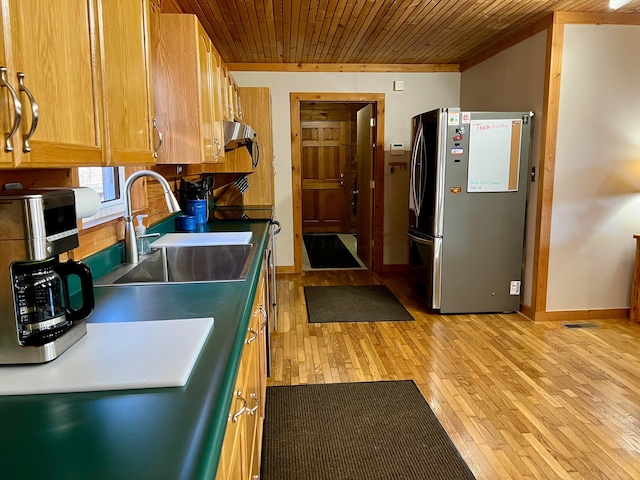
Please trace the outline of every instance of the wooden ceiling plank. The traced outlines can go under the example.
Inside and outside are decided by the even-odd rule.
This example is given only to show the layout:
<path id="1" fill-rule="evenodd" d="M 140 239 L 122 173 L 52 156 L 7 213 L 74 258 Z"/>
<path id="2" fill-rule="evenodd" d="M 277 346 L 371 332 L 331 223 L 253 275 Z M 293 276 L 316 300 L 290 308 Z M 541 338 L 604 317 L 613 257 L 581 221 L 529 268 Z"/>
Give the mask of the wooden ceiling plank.
<path id="1" fill-rule="evenodd" d="M 215 28 L 213 23 L 217 24 L 216 17 L 208 4 L 203 7 L 201 3 L 197 0 L 180 0 L 177 2 L 185 12 L 191 13 L 196 15 L 212 40 L 217 50 L 219 45 L 225 48 L 224 53 L 225 57 L 233 59 L 238 58 L 242 58 L 242 56 L 234 46 L 233 38 L 230 32 L 224 28 Z M 217 34 L 222 31 L 222 36 Z M 219 49 L 220 55 L 224 54 Z M 221 12 L 218 11 L 219 15 L 221 18 Z M 225 36 L 225 29 L 227 34 Z"/>
<path id="2" fill-rule="evenodd" d="M 298 63 L 230 63 L 226 65 L 230 71 L 273 71 L 304 72 L 412 72 L 416 73 L 435 72 L 460 72 L 460 65 L 456 64 L 347 64 L 325 63 L 302 64 Z"/>
<path id="3" fill-rule="evenodd" d="M 278 62 L 284 62 L 284 36 L 285 38 L 284 29 L 284 23 L 283 4 L 282 0 L 273 0 L 273 16 L 275 36 L 276 48 L 277 55 L 276 60 Z"/>
<path id="4" fill-rule="evenodd" d="M 477 41 L 477 30 L 474 25 L 481 24 L 491 27 L 497 24 L 501 19 L 493 12 L 506 12 L 505 8 L 500 8 L 499 3 L 495 2 L 480 12 L 472 9 L 468 9 L 463 14 L 456 17 L 451 21 L 446 23 L 444 27 L 440 24 L 441 29 L 434 32 L 439 39 L 432 43 L 431 42 L 428 56 L 424 52 L 417 60 L 424 60 L 425 58 L 438 58 L 438 55 L 442 48 L 451 50 L 453 45 L 456 45 L 455 50 L 459 52 L 467 50 L 469 48 L 464 42 L 460 41 L 460 37 L 468 37 L 472 42 Z M 518 8 L 522 8 L 524 3 L 511 3 L 508 9 Z M 437 34 L 443 31 L 448 32 L 447 34 Z"/>
<path id="5" fill-rule="evenodd" d="M 324 2 L 325 0 L 317 0 L 310 2 L 308 12 L 305 31 L 304 30 L 303 43 L 300 55 L 300 62 L 309 62 L 310 50 L 315 47 L 312 43 L 314 32 L 317 28 L 317 24 L 323 21 L 319 19 L 320 5 L 321 1 Z"/>
<path id="6" fill-rule="evenodd" d="M 280 61 L 278 49 L 278 43 L 275 25 L 275 11 L 274 0 L 266 0 L 264 7 L 264 14 L 267 30 L 267 37 L 269 45 L 270 56 L 271 62 L 276 62 Z"/>
<path id="7" fill-rule="evenodd" d="M 283 20 L 283 59 L 284 63 L 288 63 L 290 58 L 291 38 L 291 31 L 292 13 L 291 9 L 290 0 L 283 0 L 282 8 Z"/>
<path id="8" fill-rule="evenodd" d="M 397 61 L 406 61 L 407 55 L 403 53 L 407 50 L 407 46 L 412 44 L 427 33 L 429 25 L 436 19 L 441 12 L 448 10 L 447 6 L 452 0 L 446 0 L 435 4 L 430 3 L 417 14 L 416 18 L 412 20 L 402 29 L 404 36 L 394 42 L 390 42 L 389 46 L 379 57 L 381 63 L 390 63 L 397 59 Z"/>
<path id="9" fill-rule="evenodd" d="M 297 0 L 286 0 L 286 4 L 288 4 L 291 13 L 290 34 L 290 41 L 287 62 L 295 61 L 298 38 L 299 25 L 300 21 L 301 9 L 299 8 L 299 4 Z"/>
<path id="10" fill-rule="evenodd" d="M 294 62 L 302 62 L 303 54 L 305 46 L 306 35 L 307 29 L 312 28 L 309 24 L 311 17 L 312 4 L 316 5 L 316 0 L 299 0 L 300 14 L 300 23 L 298 29 L 298 37 Z"/>
<path id="11" fill-rule="evenodd" d="M 331 46 L 335 37 L 337 28 L 340 23 L 341 16 L 347 6 L 347 0 L 338 0 L 333 11 L 333 13 L 329 19 L 325 20 L 325 29 L 321 34 L 321 39 L 318 51 L 315 56 L 315 60 L 320 63 L 323 63 L 327 57 L 329 49 Z"/>
<path id="12" fill-rule="evenodd" d="M 348 0 L 344 3 L 344 7 L 341 11 L 337 10 L 335 18 L 337 19 L 331 40 L 326 45 L 319 63 L 334 63 L 334 55 L 341 44 L 343 35 L 346 29 L 345 26 L 352 17 L 352 13 L 356 4 L 356 0 Z"/>
<path id="13" fill-rule="evenodd" d="M 384 7 L 389 8 L 388 4 L 385 5 L 385 2 L 380 1 L 375 3 L 369 9 L 365 8 L 368 4 L 362 3 L 363 7 L 359 12 L 357 21 L 354 28 L 350 29 L 348 37 L 345 41 L 340 53 L 336 58 L 337 63 L 346 63 L 350 61 L 352 52 L 356 49 L 361 40 L 366 37 L 369 28 L 375 19 L 378 12 Z M 357 59 L 352 63 L 358 63 Z"/>
<path id="14" fill-rule="evenodd" d="M 468 60 L 523 29 L 528 30 L 552 10 L 566 12 L 568 21 L 599 23 L 608 21 L 589 16 L 589 12 L 605 17 L 611 13 L 616 23 L 634 23 L 627 15 L 640 14 L 640 1 L 635 1 L 615 12 L 611 11 L 603 0 L 521 0 L 515 1 L 499 0 L 256 0 L 174 0 L 175 4 L 186 12 L 196 13 L 226 63 L 258 62 L 294 64 L 303 63 L 305 69 L 317 69 L 316 64 L 332 63 L 338 65 L 337 71 L 371 65 L 426 63 L 430 64 L 459 63 Z M 288 70 L 296 70 L 295 66 L 287 65 Z"/>
<path id="15" fill-rule="evenodd" d="M 204 0 L 198 0 L 198 3 L 202 5 L 201 10 L 207 18 L 215 20 L 218 28 L 213 28 L 214 33 L 216 31 L 226 32 L 224 36 L 227 40 L 223 46 L 213 41 L 216 48 L 220 54 L 223 62 L 231 62 L 234 58 L 246 59 L 246 53 L 244 49 L 244 45 L 237 29 L 233 28 L 233 17 L 238 17 L 237 13 L 233 15 L 226 0 L 214 2 L 213 6 Z"/>
<path id="16" fill-rule="evenodd" d="M 254 39 L 257 35 L 259 38 L 259 46 L 258 51 L 261 58 L 259 61 L 264 62 L 273 62 L 274 60 L 272 53 L 272 44 L 268 30 L 268 26 L 266 11 L 265 0 L 253 0 L 253 10 L 248 6 L 252 25 L 254 25 Z M 257 23 L 253 23 L 254 20 Z"/>
<path id="17" fill-rule="evenodd" d="M 313 22 L 313 29 L 308 44 L 306 45 L 305 58 L 307 62 L 311 62 L 315 61 L 316 55 L 320 40 L 320 35 L 324 28 L 325 22 L 330 25 L 329 12 L 333 12 L 331 3 L 335 3 L 335 0 L 319 0 L 317 10 Z"/>
<path id="18" fill-rule="evenodd" d="M 497 38 L 505 38 L 509 37 L 514 33 L 537 21 L 540 16 L 538 12 L 541 8 L 535 9 L 537 5 L 533 5 L 534 11 L 527 4 L 513 4 L 509 10 L 504 9 L 500 10 L 495 7 L 484 13 L 501 17 L 497 20 L 509 23 L 509 27 L 503 29 L 503 33 Z M 480 28 L 483 24 L 480 18 L 477 18 L 465 24 L 473 34 L 466 42 L 458 42 L 462 46 L 457 49 L 459 55 L 455 58 L 461 58 L 474 45 L 485 45 L 488 40 L 481 37 L 482 33 Z M 428 58 L 435 58 L 452 55 L 451 47 L 441 42 L 433 46 L 432 55 Z M 520 11 L 527 19 L 520 24 L 514 26 L 514 19 Z M 454 35 L 452 41 L 457 41 L 460 37 L 465 35 L 465 30 L 459 27 L 456 35 Z"/>
<path id="19" fill-rule="evenodd" d="M 253 10 L 253 2 L 241 1 L 235 3 L 238 14 L 237 21 L 234 17 L 234 23 L 240 26 L 240 32 L 242 32 L 243 43 L 248 54 L 248 60 L 254 62 L 264 61 L 261 57 L 259 50 L 261 48 L 259 32 L 256 32 L 257 28 L 256 20 L 251 18 L 250 11 Z"/>
<path id="20" fill-rule="evenodd" d="M 321 9 L 317 15 L 321 18 L 318 22 L 319 28 L 314 30 L 314 35 L 312 39 L 312 44 L 313 46 L 310 50 L 309 58 L 311 62 L 316 62 L 318 61 L 325 43 L 327 33 L 331 25 L 334 13 L 336 12 L 337 0 L 323 0 Z"/>
<path id="21" fill-rule="evenodd" d="M 403 0 L 402 4 L 397 8 L 388 10 L 393 12 L 392 16 L 388 18 L 387 14 L 381 19 L 382 28 L 377 36 L 371 42 L 366 50 L 362 52 L 362 60 L 368 63 L 374 63 L 378 61 L 379 52 L 387 45 L 392 42 L 394 38 L 403 24 L 410 16 L 415 14 L 421 4 L 413 0 Z"/>

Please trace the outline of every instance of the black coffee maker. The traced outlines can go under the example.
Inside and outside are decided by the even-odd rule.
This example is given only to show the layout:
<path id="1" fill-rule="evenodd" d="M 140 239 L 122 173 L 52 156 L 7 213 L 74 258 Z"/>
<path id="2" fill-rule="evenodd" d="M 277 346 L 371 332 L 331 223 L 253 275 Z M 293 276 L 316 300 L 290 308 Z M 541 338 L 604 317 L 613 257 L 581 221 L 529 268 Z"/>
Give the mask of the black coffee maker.
<path id="1" fill-rule="evenodd" d="M 86 334 L 85 318 L 90 314 L 94 306 L 92 274 L 85 264 L 70 260 L 61 264 L 59 255 L 79 246 L 74 192 L 70 190 L 29 190 L 25 191 L 0 191 L 0 299 L 0 364 L 31 363 L 41 363 L 53 360 Z M 81 305 L 74 309 L 71 299 L 72 284 L 75 279 L 79 280 Z"/>

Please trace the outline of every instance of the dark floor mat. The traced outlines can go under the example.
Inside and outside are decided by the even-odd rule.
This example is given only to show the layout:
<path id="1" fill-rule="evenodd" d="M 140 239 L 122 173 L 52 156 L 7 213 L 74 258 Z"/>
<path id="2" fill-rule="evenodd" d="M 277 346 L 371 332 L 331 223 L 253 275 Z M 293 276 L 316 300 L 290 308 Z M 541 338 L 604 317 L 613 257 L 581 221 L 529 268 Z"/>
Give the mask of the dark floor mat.
<path id="1" fill-rule="evenodd" d="M 413 381 L 392 381 L 267 387 L 262 456 L 261 480 L 468 480 L 474 477 Z"/>
<path id="2" fill-rule="evenodd" d="M 312 268 L 358 268 L 360 265 L 340 239 L 338 235 L 334 234 L 325 234 L 319 235 L 305 234 L 303 240 L 309 257 L 310 263 Z"/>
<path id="3" fill-rule="evenodd" d="M 304 288 L 309 323 L 346 322 L 406 321 L 415 320 L 389 289 L 386 285 L 368 285 L 366 286 L 308 286 Z"/>

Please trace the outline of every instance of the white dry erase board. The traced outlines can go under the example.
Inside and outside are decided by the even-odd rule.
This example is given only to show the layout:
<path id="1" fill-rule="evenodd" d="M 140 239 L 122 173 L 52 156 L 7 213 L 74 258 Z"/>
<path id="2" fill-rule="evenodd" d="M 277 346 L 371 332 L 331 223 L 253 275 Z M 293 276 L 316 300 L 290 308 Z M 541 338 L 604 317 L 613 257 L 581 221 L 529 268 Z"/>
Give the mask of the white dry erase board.
<path id="1" fill-rule="evenodd" d="M 518 119 L 501 119 L 497 120 L 472 120 L 470 124 L 469 139 L 469 155 L 467 192 L 505 192 L 518 190 L 518 178 L 520 159 L 522 120 Z"/>

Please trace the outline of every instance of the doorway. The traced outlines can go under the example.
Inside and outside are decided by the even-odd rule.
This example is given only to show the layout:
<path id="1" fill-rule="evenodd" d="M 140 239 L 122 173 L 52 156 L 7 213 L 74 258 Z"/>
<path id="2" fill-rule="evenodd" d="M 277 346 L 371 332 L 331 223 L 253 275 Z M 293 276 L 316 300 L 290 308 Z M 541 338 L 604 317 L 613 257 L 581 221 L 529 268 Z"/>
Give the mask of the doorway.
<path id="1" fill-rule="evenodd" d="M 306 247 L 339 244 L 351 251 L 358 263 L 354 268 L 370 268 L 375 271 L 382 271 L 383 234 L 382 227 L 383 204 L 384 151 L 375 145 L 383 145 L 384 107 L 384 94 L 339 94 L 291 93 L 291 100 L 293 203 L 294 209 L 294 256 L 295 272 L 310 268 Z"/>

